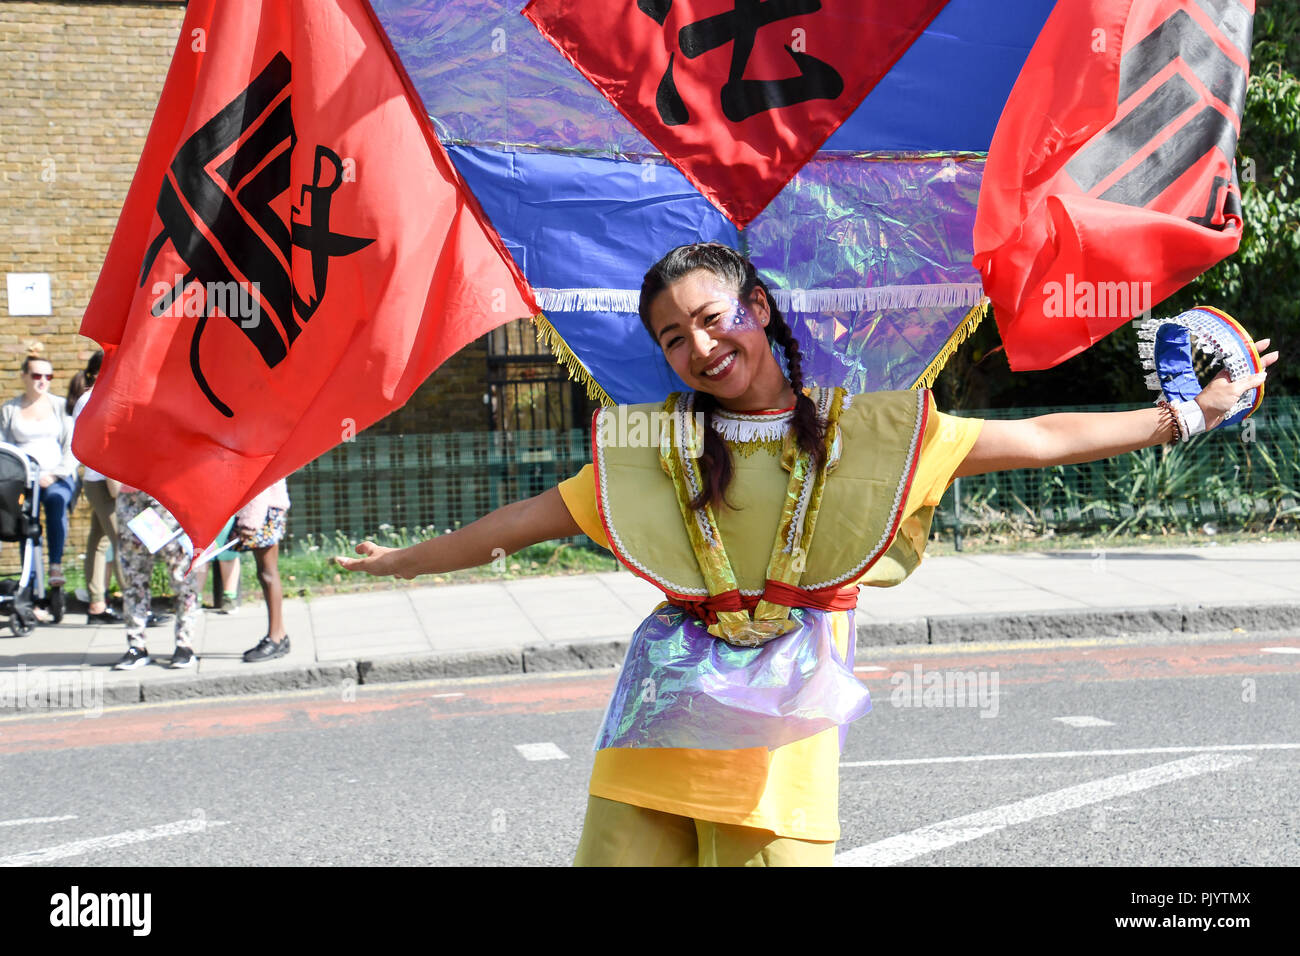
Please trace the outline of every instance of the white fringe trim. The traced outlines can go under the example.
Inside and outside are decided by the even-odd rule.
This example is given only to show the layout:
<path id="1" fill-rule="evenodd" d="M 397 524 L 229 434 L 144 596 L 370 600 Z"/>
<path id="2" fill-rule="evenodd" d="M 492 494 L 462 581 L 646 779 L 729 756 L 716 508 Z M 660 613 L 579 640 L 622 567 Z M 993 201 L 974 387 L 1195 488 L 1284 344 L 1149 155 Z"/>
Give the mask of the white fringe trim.
<path id="1" fill-rule="evenodd" d="M 753 442 L 783 439 L 795 414 L 790 412 L 772 416 L 758 417 L 733 417 L 719 410 L 714 412 L 712 423 L 715 430 L 724 440 L 739 442 Z"/>
<path id="2" fill-rule="evenodd" d="M 952 284 L 895 285 L 866 288 L 773 290 L 773 296 L 782 312 L 808 313 L 941 307 L 976 306 L 982 301 L 984 293 L 980 283 Z M 552 289 L 534 289 L 540 308 L 545 312 L 599 311 L 634 313 L 639 312 L 639 291 L 602 288 Z"/>
<path id="3" fill-rule="evenodd" d="M 545 312 L 604 311 L 630 313 L 639 313 L 639 290 L 586 288 L 582 289 L 534 289 L 539 306 Z"/>
<path id="4" fill-rule="evenodd" d="M 778 289 L 772 291 L 777 304 L 783 311 L 799 313 L 835 311 L 873 311 L 908 308 L 974 306 L 982 300 L 984 293 L 980 283 L 958 284 L 897 285 L 868 288 L 792 290 Z"/>

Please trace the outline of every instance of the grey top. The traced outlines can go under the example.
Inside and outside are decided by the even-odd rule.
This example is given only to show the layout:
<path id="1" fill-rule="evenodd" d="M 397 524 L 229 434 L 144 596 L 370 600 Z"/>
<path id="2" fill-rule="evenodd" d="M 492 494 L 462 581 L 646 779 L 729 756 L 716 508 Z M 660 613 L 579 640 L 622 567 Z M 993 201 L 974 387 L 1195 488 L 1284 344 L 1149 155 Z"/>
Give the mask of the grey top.
<path id="1" fill-rule="evenodd" d="M 73 429 L 73 418 L 67 413 L 65 401 L 47 393 L 45 397 L 50 403 L 59 425 L 59 445 L 61 449 L 61 459 L 55 467 L 43 468 L 44 472 L 60 477 L 75 477 L 77 464 L 71 449 Z M 14 420 L 20 409 L 23 396 L 18 396 L 4 403 L 0 408 L 0 440 L 21 448 L 23 443 L 15 433 Z"/>

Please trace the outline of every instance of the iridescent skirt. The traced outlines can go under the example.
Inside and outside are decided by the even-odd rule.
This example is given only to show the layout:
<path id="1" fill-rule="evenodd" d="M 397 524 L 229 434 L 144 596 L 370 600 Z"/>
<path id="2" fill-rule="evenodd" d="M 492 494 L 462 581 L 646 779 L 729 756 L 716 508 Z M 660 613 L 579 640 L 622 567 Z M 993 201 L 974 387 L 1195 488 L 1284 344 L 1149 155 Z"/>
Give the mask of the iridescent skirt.
<path id="1" fill-rule="evenodd" d="M 842 746 L 848 724 L 871 709 L 868 689 L 853 675 L 854 611 L 832 612 L 795 608 L 790 615 L 799 627 L 756 648 L 735 647 L 709 634 L 704 624 L 675 605 L 664 604 L 643 620 L 634 634 L 595 745 L 597 750 L 612 747 L 717 749 L 776 748 L 839 726 Z M 848 656 L 842 659 L 833 640 L 832 613 L 848 615 Z"/>

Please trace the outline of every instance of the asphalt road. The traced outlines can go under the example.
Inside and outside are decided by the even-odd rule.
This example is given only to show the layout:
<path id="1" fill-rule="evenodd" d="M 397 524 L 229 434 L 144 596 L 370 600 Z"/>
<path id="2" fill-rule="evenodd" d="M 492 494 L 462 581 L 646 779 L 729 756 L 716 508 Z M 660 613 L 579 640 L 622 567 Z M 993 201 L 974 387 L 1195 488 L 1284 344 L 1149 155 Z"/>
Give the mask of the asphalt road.
<path id="1" fill-rule="evenodd" d="M 99 717 L 13 713 L 0 718 L 0 865 L 568 865 L 578 841 L 595 736 L 614 673 L 586 673 L 341 687 L 331 691 L 106 708 Z M 1300 865 L 1300 637 L 1136 644 L 1112 640 L 879 649 L 856 661 L 874 699 L 874 710 L 850 729 L 841 769 L 841 865 Z"/>

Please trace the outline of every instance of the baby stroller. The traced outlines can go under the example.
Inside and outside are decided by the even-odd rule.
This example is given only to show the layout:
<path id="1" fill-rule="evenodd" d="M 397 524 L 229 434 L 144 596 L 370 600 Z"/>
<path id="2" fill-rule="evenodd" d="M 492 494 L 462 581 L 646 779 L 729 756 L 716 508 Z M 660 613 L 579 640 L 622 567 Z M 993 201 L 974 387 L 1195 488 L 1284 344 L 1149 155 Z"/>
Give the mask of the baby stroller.
<path id="1" fill-rule="evenodd" d="M 40 510 L 40 470 L 37 462 L 13 445 L 0 442 L 0 542 L 19 543 L 21 548 L 21 572 L 18 578 L 8 577 L 0 580 L 0 614 L 8 614 L 10 628 L 17 637 L 29 634 L 38 622 L 34 608 L 48 610 L 56 623 L 62 619 L 66 601 L 60 587 L 46 590 L 41 541 Z"/>

